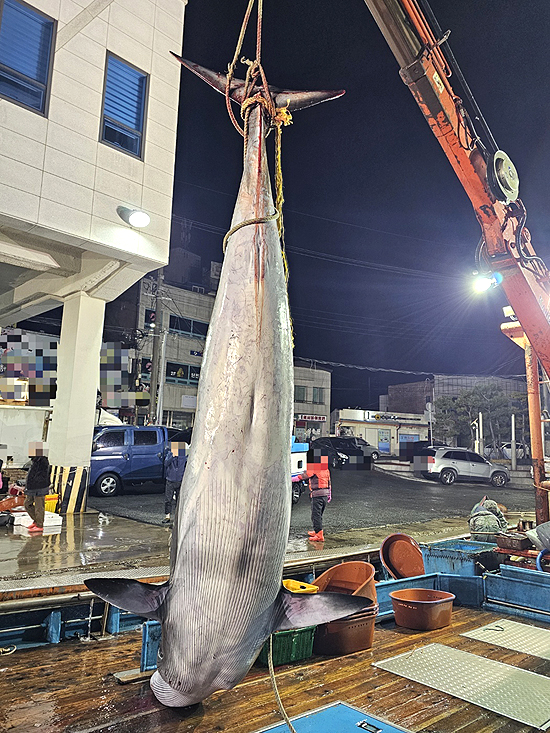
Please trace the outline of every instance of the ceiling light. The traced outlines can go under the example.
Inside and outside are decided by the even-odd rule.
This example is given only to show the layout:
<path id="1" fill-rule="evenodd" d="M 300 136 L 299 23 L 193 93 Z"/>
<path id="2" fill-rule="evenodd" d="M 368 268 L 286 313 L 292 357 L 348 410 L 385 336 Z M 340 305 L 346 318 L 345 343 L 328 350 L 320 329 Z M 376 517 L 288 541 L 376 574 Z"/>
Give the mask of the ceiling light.
<path id="1" fill-rule="evenodd" d="M 150 222 L 150 216 L 144 211 L 137 209 L 132 209 L 122 206 L 117 206 L 117 212 L 121 219 L 131 226 L 137 228 L 145 228 Z"/>

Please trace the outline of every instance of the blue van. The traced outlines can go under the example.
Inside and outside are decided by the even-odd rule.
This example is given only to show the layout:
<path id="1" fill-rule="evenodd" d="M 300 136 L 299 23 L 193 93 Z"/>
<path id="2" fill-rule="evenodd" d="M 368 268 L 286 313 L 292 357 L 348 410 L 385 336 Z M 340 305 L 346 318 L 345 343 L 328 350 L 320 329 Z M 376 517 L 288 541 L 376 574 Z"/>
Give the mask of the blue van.
<path id="1" fill-rule="evenodd" d="M 148 482 L 163 484 L 165 479 L 165 458 L 170 449 L 170 437 L 167 428 L 162 426 L 140 426 L 114 425 L 95 427 L 91 458 L 90 477 L 90 491 L 97 495 L 107 497 L 119 494 L 125 485 L 133 485 Z"/>

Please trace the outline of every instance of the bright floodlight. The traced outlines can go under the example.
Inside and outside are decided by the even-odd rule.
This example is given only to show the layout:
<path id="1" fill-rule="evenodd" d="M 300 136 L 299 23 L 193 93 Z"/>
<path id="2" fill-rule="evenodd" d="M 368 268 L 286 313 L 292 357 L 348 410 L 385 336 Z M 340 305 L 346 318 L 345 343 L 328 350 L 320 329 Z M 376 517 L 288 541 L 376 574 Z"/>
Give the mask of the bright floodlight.
<path id="1" fill-rule="evenodd" d="M 117 214 L 129 225 L 136 228 L 145 228 L 150 222 L 150 216 L 144 211 L 137 209 L 132 209 L 122 206 L 117 206 Z"/>
<path id="2" fill-rule="evenodd" d="M 473 285 L 475 291 L 479 293 L 485 292 L 496 284 L 493 277 L 483 276 L 479 276 L 475 278 Z"/>

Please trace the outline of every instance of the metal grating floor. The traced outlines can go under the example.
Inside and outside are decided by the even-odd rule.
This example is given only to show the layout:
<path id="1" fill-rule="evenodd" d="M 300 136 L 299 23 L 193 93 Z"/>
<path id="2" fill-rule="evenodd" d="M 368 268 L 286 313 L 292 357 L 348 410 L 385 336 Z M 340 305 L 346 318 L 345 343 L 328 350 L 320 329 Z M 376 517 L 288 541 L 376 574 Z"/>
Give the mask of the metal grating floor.
<path id="1" fill-rule="evenodd" d="M 428 686 L 524 724 L 543 730 L 550 728 L 550 678 L 439 644 L 430 644 L 424 647 L 378 662 L 374 666 Z"/>
<path id="2" fill-rule="evenodd" d="M 169 566 L 160 567 L 120 568 L 113 570 L 105 570 L 89 569 L 77 572 L 67 572 L 23 579 L 16 579 L 0 580 L 0 592 L 6 591 L 25 590 L 80 585 L 87 579 L 94 575 L 104 577 L 137 579 L 163 577 L 169 575 Z"/>
<path id="3" fill-rule="evenodd" d="M 550 630 L 529 625 L 505 619 L 499 619 L 493 623 L 465 633 L 460 635 L 537 657 L 550 660 Z"/>

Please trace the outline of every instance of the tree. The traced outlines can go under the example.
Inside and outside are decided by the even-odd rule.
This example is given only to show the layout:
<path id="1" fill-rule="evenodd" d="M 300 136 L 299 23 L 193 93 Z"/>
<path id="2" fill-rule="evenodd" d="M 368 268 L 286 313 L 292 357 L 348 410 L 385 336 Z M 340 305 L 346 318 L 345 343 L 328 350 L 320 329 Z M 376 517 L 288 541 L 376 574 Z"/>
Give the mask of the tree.
<path id="1" fill-rule="evenodd" d="M 458 443 L 469 444 L 470 449 L 474 446 L 475 436 L 475 423 L 481 411 L 484 421 L 484 433 L 487 443 L 492 442 L 496 447 L 511 439 L 511 413 L 524 414 L 526 407 L 526 396 L 516 393 L 509 395 L 495 385 L 479 385 L 469 390 L 464 390 L 456 397 L 442 396 L 435 401 L 435 430 L 437 437 L 447 442 L 451 439 L 456 439 Z"/>

